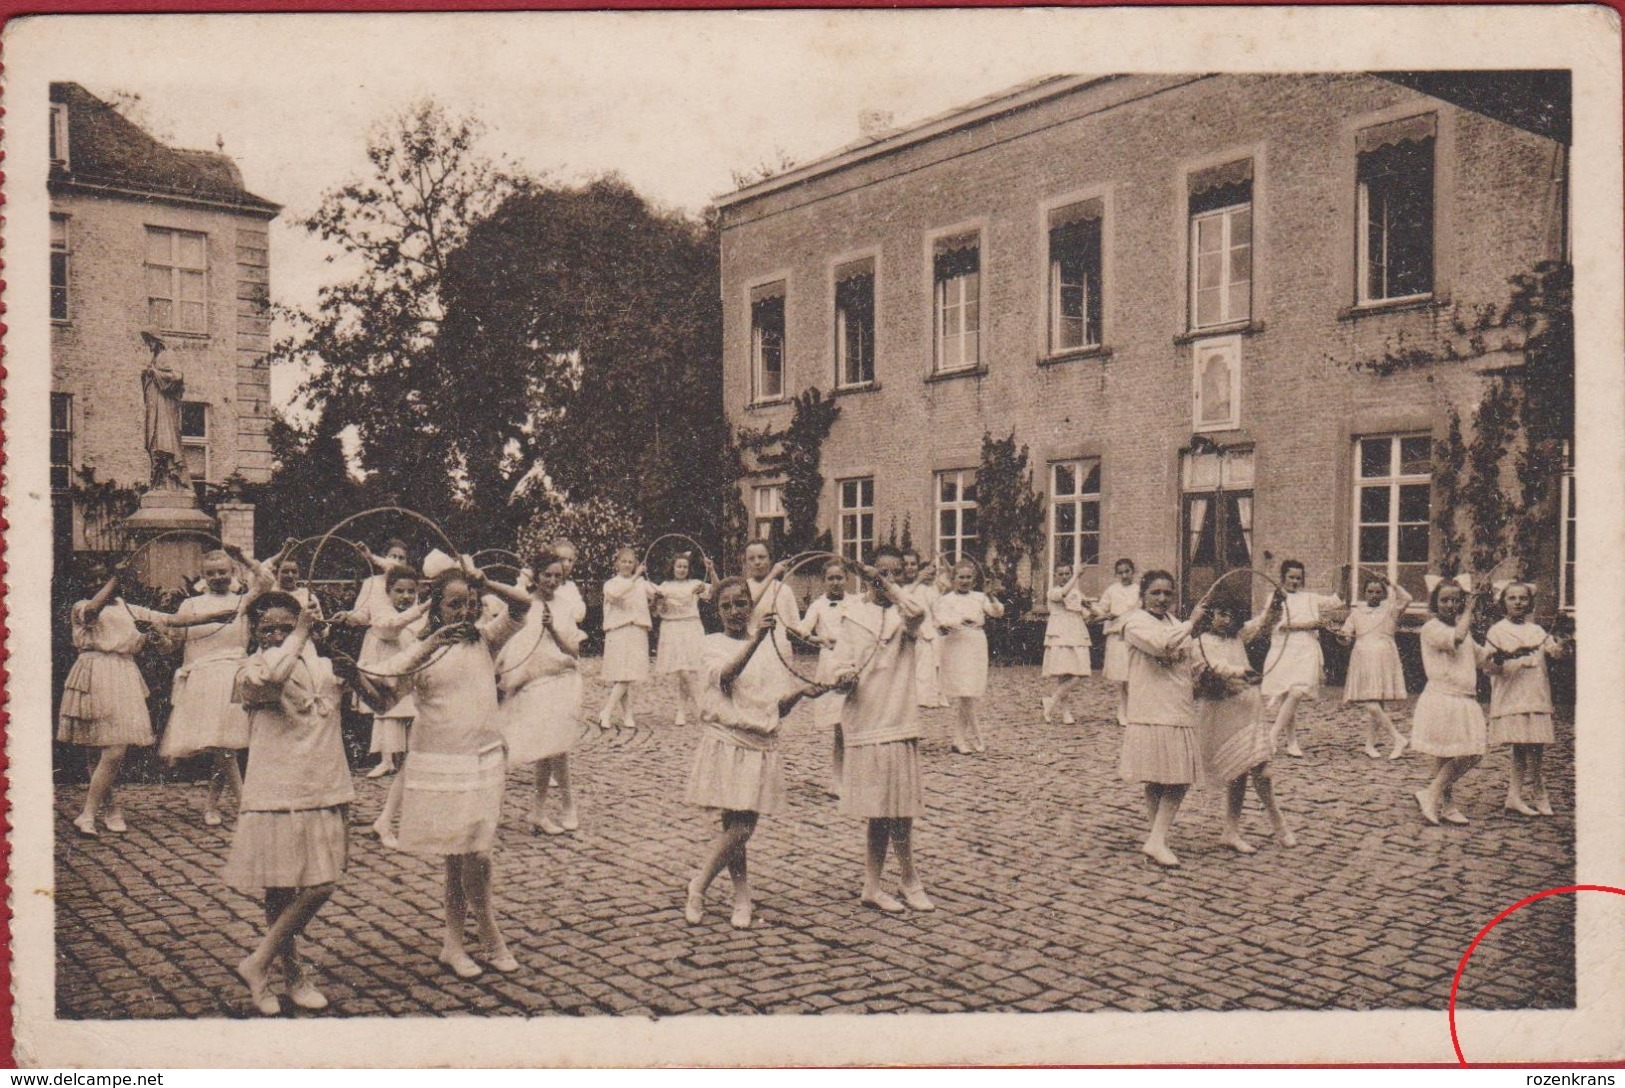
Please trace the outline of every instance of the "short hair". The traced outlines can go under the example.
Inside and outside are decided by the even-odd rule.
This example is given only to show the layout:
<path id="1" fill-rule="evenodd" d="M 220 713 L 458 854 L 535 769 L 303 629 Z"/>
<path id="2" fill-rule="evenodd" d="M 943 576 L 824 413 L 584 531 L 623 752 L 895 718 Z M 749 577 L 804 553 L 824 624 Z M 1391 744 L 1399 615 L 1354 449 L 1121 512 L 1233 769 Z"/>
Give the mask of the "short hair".
<path id="1" fill-rule="evenodd" d="M 202 563 L 207 563 L 217 561 L 233 562 L 232 557 L 222 549 L 213 549 L 203 554 L 201 558 Z"/>
<path id="2" fill-rule="evenodd" d="M 827 577 L 830 572 L 834 570 L 839 570 L 843 576 L 846 574 L 846 565 L 843 560 L 833 558 L 826 561 L 822 569 L 822 574 Z M 876 559 L 880 558 L 877 552 Z"/>
<path id="3" fill-rule="evenodd" d="M 616 548 L 614 555 L 615 562 L 619 562 L 623 556 L 629 556 L 635 560 L 638 558 L 636 549 L 630 545 L 622 545 Z"/>
<path id="4" fill-rule="evenodd" d="M 397 566 L 389 569 L 385 576 L 385 585 L 386 591 L 393 588 L 400 580 L 422 581 L 422 575 L 416 568 L 409 566 Z"/>
<path id="5" fill-rule="evenodd" d="M 1282 561 L 1280 565 L 1280 578 L 1284 582 L 1287 572 L 1292 569 L 1296 569 L 1307 578 L 1307 570 L 1305 565 L 1302 561 L 1290 558 Z"/>
<path id="6" fill-rule="evenodd" d="M 569 538 L 562 536 L 558 536 L 551 541 L 550 549 L 556 555 L 564 549 L 567 548 L 573 551 L 578 551 L 577 546 Z"/>
<path id="7" fill-rule="evenodd" d="M 563 559 L 553 548 L 549 547 L 540 550 L 534 553 L 530 561 L 530 567 L 532 574 L 538 578 L 545 572 L 546 568 L 556 563 L 562 563 Z"/>
<path id="8" fill-rule="evenodd" d="M 1170 572 L 1160 569 L 1153 569 L 1144 573 L 1140 580 L 1140 589 L 1142 596 L 1148 592 L 1151 585 L 1158 581 L 1168 581 L 1171 586 L 1178 586 L 1173 576 Z"/>
<path id="9" fill-rule="evenodd" d="M 273 590 L 262 593 L 248 604 L 246 611 L 249 639 L 248 652 L 253 653 L 258 651 L 256 630 L 259 623 L 270 610 L 280 608 L 287 610 L 297 619 L 303 609 L 300 603 L 293 595 L 282 591 Z"/>
<path id="10" fill-rule="evenodd" d="M 875 548 L 874 557 L 876 560 L 889 556 L 897 559 L 901 562 L 904 554 L 897 548 L 890 544 L 880 544 Z"/>
<path id="11" fill-rule="evenodd" d="M 1134 560 L 1128 557 L 1121 557 L 1115 561 L 1113 568 L 1114 572 L 1123 566 L 1127 566 L 1131 572 L 1135 570 L 1136 566 Z"/>
<path id="12" fill-rule="evenodd" d="M 1371 585 L 1376 584 L 1382 587 L 1386 594 L 1387 588 L 1387 582 L 1382 576 L 1374 575 L 1367 575 L 1361 585 L 1361 592 L 1364 593 Z"/>
<path id="13" fill-rule="evenodd" d="M 1527 589 L 1532 603 L 1537 595 L 1538 591 L 1534 583 L 1523 579 L 1514 579 L 1503 586 L 1497 595 L 1497 599 L 1503 606 L 1507 592 L 1516 587 L 1522 587 Z"/>
<path id="14" fill-rule="evenodd" d="M 397 548 L 409 555 L 411 550 L 403 539 L 396 537 L 392 537 L 387 540 L 384 547 L 384 552 L 387 556 L 388 552 Z"/>
<path id="15" fill-rule="evenodd" d="M 451 567 L 437 575 L 430 583 L 429 605 L 427 624 L 427 630 L 434 631 L 445 624 L 441 610 L 444 594 L 452 584 L 461 583 L 472 588 L 472 584 L 469 574 L 460 567 Z"/>
<path id="16" fill-rule="evenodd" d="M 921 554 L 916 548 L 910 547 L 905 549 L 901 549 L 899 553 L 900 559 L 905 560 L 911 556 L 918 562 L 924 561 Z"/>
<path id="17" fill-rule="evenodd" d="M 1448 588 L 1458 589 L 1466 597 L 1467 590 L 1452 578 L 1441 578 L 1433 587 L 1429 595 L 1429 613 L 1436 613 L 1439 597 L 1442 591 Z"/>
<path id="18" fill-rule="evenodd" d="M 760 539 L 752 539 L 745 546 L 744 551 L 748 553 L 752 547 L 761 547 L 770 559 L 772 556 L 772 550 L 768 541 Z"/>
<path id="19" fill-rule="evenodd" d="M 743 590 L 748 601 L 752 599 L 749 582 L 741 576 L 729 576 L 720 580 L 715 596 L 715 600 L 719 606 L 726 595 L 734 589 Z"/>

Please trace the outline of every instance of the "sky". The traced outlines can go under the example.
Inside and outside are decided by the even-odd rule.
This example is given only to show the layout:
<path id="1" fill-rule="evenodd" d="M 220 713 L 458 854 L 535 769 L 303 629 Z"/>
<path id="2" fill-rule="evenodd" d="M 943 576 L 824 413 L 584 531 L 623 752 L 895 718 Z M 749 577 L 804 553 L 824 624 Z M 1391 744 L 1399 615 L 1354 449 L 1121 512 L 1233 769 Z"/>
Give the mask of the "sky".
<path id="1" fill-rule="evenodd" d="M 298 226 L 326 192 L 365 172 L 365 136 L 380 120 L 429 95 L 455 114 L 474 114 L 486 127 L 483 152 L 565 182 L 617 170 L 648 198 L 693 213 L 732 188 L 731 173 L 782 158 L 806 162 L 858 138 L 860 110 L 889 110 L 902 125 L 1037 76 L 1077 70 L 1086 38 L 1054 33 L 1056 21 L 1027 11 L 965 13 L 879 12 L 545 13 L 502 15 L 358 16 L 354 15 L 158 16 L 120 22 L 112 38 L 110 18 L 58 18 L 50 28 L 50 79 L 77 81 L 97 94 L 137 92 L 153 129 L 179 146 L 213 149 L 218 138 L 237 160 L 249 189 L 285 206 L 272 228 L 272 293 L 278 303 L 308 307 L 339 270 L 326 262 L 333 249 Z M 273 397 L 285 403 L 299 376 L 286 366 L 273 372 Z"/>

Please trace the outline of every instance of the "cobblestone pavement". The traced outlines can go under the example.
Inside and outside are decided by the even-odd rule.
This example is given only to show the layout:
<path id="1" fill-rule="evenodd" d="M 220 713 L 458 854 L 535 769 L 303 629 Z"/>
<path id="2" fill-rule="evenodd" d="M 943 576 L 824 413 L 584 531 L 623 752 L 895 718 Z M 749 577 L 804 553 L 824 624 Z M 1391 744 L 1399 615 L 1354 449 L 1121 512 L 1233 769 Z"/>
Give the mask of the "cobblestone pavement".
<path id="1" fill-rule="evenodd" d="M 573 760 L 585 826 L 571 837 L 532 836 L 524 820 L 527 792 L 513 776 L 497 855 L 499 908 L 522 971 L 459 982 L 439 966 L 440 870 L 432 862 L 386 850 L 367 834 L 388 780 L 359 780 L 350 873 L 308 932 L 307 951 L 338 1016 L 1027 1011 L 1444 1008 L 1458 958 L 1481 925 L 1523 895 L 1573 882 L 1572 727 L 1563 721 L 1550 760 L 1557 818 L 1531 821 L 1501 812 L 1510 754 L 1496 750 L 1456 791 L 1471 827 L 1425 827 L 1412 799 L 1431 761 L 1413 754 L 1394 764 L 1360 752 L 1360 718 L 1328 693 L 1301 715 L 1308 759 L 1276 761 L 1277 789 L 1301 840 L 1296 850 L 1275 846 L 1254 806 L 1248 815 L 1259 854 L 1243 859 L 1218 845 L 1217 794 L 1193 791 L 1174 833 L 1184 868 L 1166 873 L 1143 862 L 1141 789 L 1116 779 L 1118 734 L 1104 682 L 1091 680 L 1077 698 L 1078 726 L 1041 724 L 1037 669 L 996 667 L 983 709 L 986 755 L 954 756 L 944 740 L 947 711 L 926 713 L 925 780 L 930 816 L 915 828 L 916 853 L 938 912 L 888 917 L 858 905 L 864 829 L 827 798 L 828 740 L 800 707 L 786 724 L 787 811 L 763 820 L 750 848 L 758 923 L 746 933 L 728 927 L 725 877 L 714 887 L 705 924 L 684 925 L 681 890 L 716 819 L 680 801 L 698 731 L 671 725 L 675 688 L 665 679 L 637 691 L 638 729 L 603 731 L 590 724 Z M 70 828 L 82 786 L 57 789 L 57 1009 L 65 1019 L 245 1016 L 247 995 L 231 969 L 262 933 L 260 906 L 219 881 L 230 832 L 201 826 L 201 786 L 133 786 L 123 794 L 130 832 L 85 843 Z M 1558 896 L 1513 915 L 1480 946 L 1462 983 L 1463 1007 L 1573 1007 L 1573 901 Z M 596 710 L 603 688 L 589 682 L 587 709 Z"/>

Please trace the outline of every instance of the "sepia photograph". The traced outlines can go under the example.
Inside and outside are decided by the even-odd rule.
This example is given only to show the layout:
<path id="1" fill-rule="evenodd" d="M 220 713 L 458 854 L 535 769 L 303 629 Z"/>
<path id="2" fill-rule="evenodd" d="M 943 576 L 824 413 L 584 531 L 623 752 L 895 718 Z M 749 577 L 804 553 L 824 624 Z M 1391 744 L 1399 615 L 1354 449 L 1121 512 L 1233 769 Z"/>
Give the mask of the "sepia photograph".
<path id="1" fill-rule="evenodd" d="M 8 24 L 7 536 L 17 1062 L 37 1066 L 976 1064 L 1575 1061 L 1621 1057 L 1625 863 L 1618 689 L 1622 459 L 1619 24 L 1605 8 L 1278 9 L 35 16 Z"/>

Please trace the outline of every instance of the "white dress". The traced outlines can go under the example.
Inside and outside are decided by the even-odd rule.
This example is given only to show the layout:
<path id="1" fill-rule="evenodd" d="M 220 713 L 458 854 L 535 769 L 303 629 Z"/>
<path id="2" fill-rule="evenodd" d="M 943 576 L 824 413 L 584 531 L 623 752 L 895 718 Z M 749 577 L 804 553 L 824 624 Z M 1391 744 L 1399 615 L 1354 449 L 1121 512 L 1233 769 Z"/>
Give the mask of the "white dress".
<path id="1" fill-rule="evenodd" d="M 1374 609 L 1362 602 L 1352 608 L 1342 628 L 1343 635 L 1354 637 L 1345 684 L 1344 702 L 1401 700 L 1407 697 L 1404 675 L 1395 640 L 1400 617 L 1412 598 L 1405 590 L 1395 587 L 1394 592 Z"/>
<path id="2" fill-rule="evenodd" d="M 1105 618 L 1103 633 L 1106 640 L 1103 674 L 1109 681 L 1127 682 L 1129 654 L 1121 632 L 1124 619 L 1140 607 L 1140 591 L 1137 584 L 1124 585 L 1120 582 L 1114 582 L 1102 592 L 1096 604 L 1096 611 Z"/>
<path id="3" fill-rule="evenodd" d="M 849 603 L 845 597 L 835 601 L 825 595 L 812 601 L 798 630 L 805 637 L 838 640 L 841 632 L 841 619 Z M 815 724 L 821 727 L 839 726 L 845 695 L 838 691 L 829 691 L 812 700 L 811 705 Z M 819 683 L 831 683 L 836 676 L 838 647 L 825 645 L 820 650 L 815 677 Z"/>
<path id="4" fill-rule="evenodd" d="M 935 618 L 935 606 L 943 594 L 936 584 L 928 582 L 909 586 L 908 591 L 911 600 L 923 610 L 924 616 L 915 644 L 916 691 L 919 707 L 937 707 L 943 703 L 939 679 L 940 666 L 939 651 L 940 645 Z"/>
<path id="5" fill-rule="evenodd" d="M 698 672 L 703 670 L 705 631 L 700 617 L 699 601 L 711 599 L 711 587 L 698 579 L 687 579 L 681 581 L 671 580 L 661 583 L 656 589 L 656 606 L 660 620 L 660 625 L 654 672 L 661 675 L 679 672 Z"/>
<path id="6" fill-rule="evenodd" d="M 705 688 L 701 701 L 701 733 L 684 797 L 688 803 L 712 809 L 772 814 L 782 807 L 784 796 L 783 764 L 779 746 L 780 665 L 764 639 L 726 693 L 722 690 L 721 675 L 728 665 L 749 643 L 716 632 L 705 638 Z"/>
<path id="7" fill-rule="evenodd" d="M 168 616 L 112 598 L 92 622 L 85 622 L 89 601 L 80 601 L 72 608 L 72 642 L 79 653 L 67 677 L 60 706 L 58 741 L 91 747 L 130 745 L 147 746 L 155 742 L 147 704 L 148 690 L 134 658 L 145 641 L 135 622 L 140 621 L 160 626 Z"/>
<path id="8" fill-rule="evenodd" d="M 236 618 L 224 623 L 211 623 L 179 629 L 186 639 L 182 666 L 177 670 L 171 696 L 173 708 L 158 753 L 166 759 L 182 759 L 209 749 L 247 749 L 249 741 L 248 718 L 243 708 L 232 699 L 237 668 L 245 656 L 248 637 L 247 617 L 243 609 L 247 597 L 230 594 L 207 594 L 186 599 L 177 610 L 176 617 L 187 618 L 216 613 L 235 606 Z"/>
<path id="9" fill-rule="evenodd" d="M 837 650 L 836 668 L 862 666 L 856 685 L 842 708 L 841 726 L 845 751 L 839 812 L 861 818 L 920 818 L 925 812 L 919 744 L 922 733 L 919 724 L 913 655 L 918 645 L 916 630 L 907 627 L 896 607 L 883 607 L 870 601 L 854 601 L 843 612 Z"/>
<path id="10" fill-rule="evenodd" d="M 383 671 L 385 663 L 416 641 L 427 621 L 421 614 L 415 619 L 408 618 L 415 609 L 395 613 L 391 604 L 389 616 L 378 616 L 369 627 L 367 639 L 372 651 L 370 659 L 359 662 L 362 667 Z M 410 695 L 406 695 L 384 710 L 374 712 L 369 752 L 383 755 L 391 755 L 407 751 L 409 746 L 409 729 L 415 713 L 415 705 Z M 361 657 L 368 658 L 368 651 L 364 645 Z"/>
<path id="11" fill-rule="evenodd" d="M 1482 651 L 1470 635 L 1457 644 L 1455 629 L 1432 617 L 1421 629 L 1419 638 L 1427 682 L 1415 706 L 1410 745 L 1417 752 L 1445 758 L 1484 754 L 1487 750 L 1486 720 L 1477 699 L 1477 670 Z"/>
<path id="12" fill-rule="evenodd" d="M 1123 634 L 1129 653 L 1127 716 L 1119 764 L 1119 776 L 1126 781 L 1176 785 L 1197 782 L 1200 766 L 1191 670 L 1190 622 L 1177 622 L 1168 616 L 1159 618 L 1141 608 L 1124 619 Z"/>
<path id="13" fill-rule="evenodd" d="M 1491 701 L 1488 722 L 1488 742 L 1494 744 L 1549 744 L 1555 741 L 1552 700 L 1547 663 L 1548 656 L 1557 656 L 1558 646 L 1541 626 L 1532 622 L 1515 623 L 1503 618 L 1488 630 L 1485 651 L 1529 651 L 1522 656 L 1500 663 L 1488 659 L 1485 667 L 1491 678 Z"/>
<path id="14" fill-rule="evenodd" d="M 1286 595 L 1280 619 L 1272 635 L 1263 673 L 1261 692 L 1265 699 L 1279 698 L 1296 689 L 1302 691 L 1304 699 L 1318 699 L 1324 666 L 1318 626 L 1314 629 L 1291 631 L 1283 630 L 1287 624 L 1319 624 L 1322 608 L 1340 608 L 1345 604 L 1339 596 L 1300 591 Z"/>
<path id="15" fill-rule="evenodd" d="M 1215 697 L 1199 693 L 1195 699 L 1197 730 L 1201 750 L 1204 781 L 1222 784 L 1230 782 L 1271 758 L 1270 727 L 1264 718 L 1262 700 L 1256 686 L 1242 679 L 1251 666 L 1244 647 L 1251 636 L 1245 629 L 1238 637 L 1224 638 L 1209 632 L 1200 636 L 1194 665 L 1209 669 L 1222 684 L 1223 694 Z"/>
<path id="16" fill-rule="evenodd" d="M 1048 592 L 1050 611 L 1046 626 L 1042 676 L 1091 676 L 1090 650 L 1092 643 L 1087 626 L 1089 610 L 1084 604 L 1082 592 L 1076 589 L 1064 594 L 1060 586 Z"/>
<path id="17" fill-rule="evenodd" d="M 502 670 L 498 680 L 502 701 L 496 721 L 507 748 L 508 765 L 519 766 L 566 754 L 579 739 L 582 679 L 575 656 L 566 652 L 541 626 L 542 607 L 533 604 L 522 629 L 508 641 L 497 661 Z M 585 637 L 565 613 L 552 612 L 553 635 L 578 652 Z"/>
<path id="18" fill-rule="evenodd" d="M 980 591 L 961 592 L 955 591 L 944 595 L 935 607 L 935 621 L 939 626 L 939 681 L 943 696 L 950 699 L 963 697 L 978 698 L 985 694 L 988 672 L 988 647 L 984 626 L 987 618 L 1002 615 L 1003 607 Z M 941 627 L 950 628 L 946 634 L 940 632 Z"/>
<path id="19" fill-rule="evenodd" d="M 801 613 L 794 591 L 781 581 L 773 583 L 773 591 L 768 593 L 768 583 L 763 580 L 747 579 L 754 604 L 747 632 L 753 636 L 765 615 L 775 614 L 777 626 L 772 635 L 773 646 L 767 649 L 777 665 L 777 685 L 781 696 L 801 687 L 803 683 L 784 662 L 794 661 L 794 649 L 789 632 L 800 627 Z"/>
<path id="20" fill-rule="evenodd" d="M 603 623 L 605 634 L 604 652 L 601 676 L 606 683 L 646 681 L 650 676 L 649 633 L 652 623 L 649 605 L 655 591 L 654 586 L 645 579 L 624 577 L 617 575 L 606 582 L 603 589 L 604 603 Z"/>

